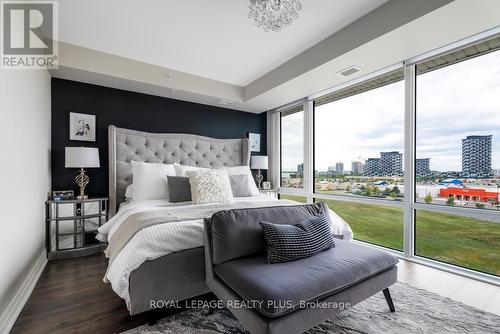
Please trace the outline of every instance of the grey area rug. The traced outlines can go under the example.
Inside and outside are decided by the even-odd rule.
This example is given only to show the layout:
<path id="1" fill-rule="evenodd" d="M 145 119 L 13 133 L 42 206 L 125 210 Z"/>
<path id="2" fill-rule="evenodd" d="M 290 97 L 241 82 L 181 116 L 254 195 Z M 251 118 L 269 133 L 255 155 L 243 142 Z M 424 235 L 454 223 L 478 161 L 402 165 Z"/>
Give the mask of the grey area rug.
<path id="1" fill-rule="evenodd" d="M 396 313 L 391 313 L 381 292 L 313 328 L 306 333 L 311 334 L 350 333 L 380 333 L 385 334 L 392 333 L 396 334 L 409 333 L 500 333 L 500 317 L 477 309 L 436 294 L 401 283 L 397 283 L 390 288 L 396 309 Z M 124 332 L 128 334 L 160 334 L 201 333 L 205 334 L 220 333 L 233 334 L 248 333 L 227 309 L 219 309 L 209 316 L 208 309 L 192 309 L 160 320 L 157 325 L 151 326 L 146 325 Z"/>

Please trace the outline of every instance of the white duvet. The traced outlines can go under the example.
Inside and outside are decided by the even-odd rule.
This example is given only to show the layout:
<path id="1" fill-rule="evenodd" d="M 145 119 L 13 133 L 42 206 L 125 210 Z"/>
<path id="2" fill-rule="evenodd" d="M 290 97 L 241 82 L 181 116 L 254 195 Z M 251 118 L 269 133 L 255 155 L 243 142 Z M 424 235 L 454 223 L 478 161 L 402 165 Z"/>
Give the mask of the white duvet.
<path id="1" fill-rule="evenodd" d="M 104 281 L 109 282 L 116 293 L 125 300 L 128 308 L 130 308 L 129 283 L 130 273 L 146 261 L 155 259 L 171 253 L 203 246 L 203 219 L 192 220 L 156 225 L 143 229 L 134 236 L 120 252 L 108 269 Z M 123 221 L 132 214 L 168 207 L 192 206 L 192 202 L 173 203 L 163 200 L 151 200 L 137 202 L 123 203 L 116 215 L 98 229 L 97 237 L 101 242 L 109 240 Z M 330 210 L 331 229 L 333 234 L 343 235 L 346 240 L 352 240 L 352 231 L 347 223 Z M 251 198 L 256 201 L 269 201 L 271 197 L 264 195 Z M 248 201 L 249 197 L 244 198 L 235 198 L 235 201 Z M 202 204 L 206 207 L 211 204 Z"/>

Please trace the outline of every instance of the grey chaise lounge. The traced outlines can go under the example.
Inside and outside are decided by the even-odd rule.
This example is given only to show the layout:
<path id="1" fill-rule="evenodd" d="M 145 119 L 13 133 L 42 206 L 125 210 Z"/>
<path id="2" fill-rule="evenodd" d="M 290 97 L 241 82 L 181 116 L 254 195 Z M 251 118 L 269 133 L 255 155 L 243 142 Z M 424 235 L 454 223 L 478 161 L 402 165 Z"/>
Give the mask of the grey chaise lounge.
<path id="1" fill-rule="evenodd" d="M 266 264 L 265 251 L 266 244 L 259 222 L 264 221 L 287 224 L 293 224 L 317 215 L 328 210 L 323 202 L 309 205 L 264 208 L 238 209 L 218 212 L 205 221 L 205 246 L 206 282 L 209 288 L 251 333 L 301 333 L 330 318 L 343 310 L 342 305 L 354 305 L 383 290 L 391 311 L 395 311 L 388 288 L 397 281 L 397 259 L 388 253 L 352 242 L 335 239 L 335 247 L 311 257 L 295 261 L 275 264 Z M 245 301 L 250 308 L 237 306 L 235 301 Z"/>

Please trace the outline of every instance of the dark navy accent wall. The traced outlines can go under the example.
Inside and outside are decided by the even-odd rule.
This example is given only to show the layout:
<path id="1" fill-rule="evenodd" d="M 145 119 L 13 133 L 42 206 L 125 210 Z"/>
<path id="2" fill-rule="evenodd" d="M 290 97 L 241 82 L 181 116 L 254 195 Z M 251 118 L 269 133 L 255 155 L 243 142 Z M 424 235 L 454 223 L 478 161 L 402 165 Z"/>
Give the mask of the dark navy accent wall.
<path id="1" fill-rule="evenodd" d="M 108 195 L 108 144 L 107 129 L 109 125 L 143 131 L 171 133 L 187 133 L 219 138 L 245 138 L 248 132 L 261 133 L 261 154 L 266 154 L 266 113 L 255 114 L 138 93 L 71 81 L 53 78 L 51 83 L 52 95 L 52 133 L 51 137 L 52 147 L 51 156 L 52 190 L 68 190 L 73 189 L 77 193 L 78 188 L 74 182 L 74 178 L 78 171 L 74 169 L 65 169 L 64 164 L 64 146 L 86 146 L 99 148 L 101 169 L 88 169 L 87 172 L 91 180 L 85 191 L 91 196 L 102 195 Z M 69 112 L 76 112 L 96 115 L 97 130 L 95 142 L 69 141 Z"/>

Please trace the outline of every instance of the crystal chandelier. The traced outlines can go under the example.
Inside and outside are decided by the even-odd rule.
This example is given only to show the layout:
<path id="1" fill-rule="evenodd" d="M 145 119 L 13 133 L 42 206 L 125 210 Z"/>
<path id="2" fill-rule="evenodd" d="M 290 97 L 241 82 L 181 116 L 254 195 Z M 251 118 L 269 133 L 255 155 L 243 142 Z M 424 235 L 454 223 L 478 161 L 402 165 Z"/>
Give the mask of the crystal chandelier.
<path id="1" fill-rule="evenodd" d="M 248 17 L 253 20 L 255 25 L 262 28 L 266 31 L 273 31 L 278 32 L 285 26 L 291 24 L 294 20 L 298 18 L 298 12 L 303 8 L 299 0 L 249 0 L 248 6 L 249 6 L 249 12 Z"/>

